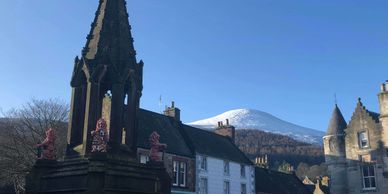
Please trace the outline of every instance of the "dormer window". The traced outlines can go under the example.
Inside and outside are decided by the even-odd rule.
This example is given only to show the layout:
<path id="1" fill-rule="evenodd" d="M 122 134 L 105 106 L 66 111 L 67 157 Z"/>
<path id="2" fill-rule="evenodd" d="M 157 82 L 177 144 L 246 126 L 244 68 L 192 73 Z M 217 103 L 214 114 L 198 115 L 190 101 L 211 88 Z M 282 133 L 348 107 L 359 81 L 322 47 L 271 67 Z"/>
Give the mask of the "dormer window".
<path id="1" fill-rule="evenodd" d="M 360 132 L 358 135 L 359 144 L 360 148 L 368 148 L 369 146 L 368 138 L 367 135 L 366 131 L 362 131 L 364 132 Z"/>

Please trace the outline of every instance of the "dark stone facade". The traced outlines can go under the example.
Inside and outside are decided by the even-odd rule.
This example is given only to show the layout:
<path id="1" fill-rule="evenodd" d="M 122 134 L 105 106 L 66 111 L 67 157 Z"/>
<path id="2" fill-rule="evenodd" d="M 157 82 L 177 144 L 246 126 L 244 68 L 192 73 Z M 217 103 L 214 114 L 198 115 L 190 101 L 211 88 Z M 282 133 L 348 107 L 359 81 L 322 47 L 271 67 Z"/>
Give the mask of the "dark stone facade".
<path id="1" fill-rule="evenodd" d="M 141 165 L 136 162 L 132 162 L 109 159 L 104 156 L 95 156 L 87 158 L 67 160 L 62 162 L 50 161 L 45 161 L 41 160 L 36 163 L 32 171 L 27 178 L 27 193 L 44 193 L 87 194 L 109 194 L 130 193 L 165 194 L 170 193 L 170 178 L 162 165 L 145 166 Z"/>
<path id="2" fill-rule="evenodd" d="M 142 88 L 143 61 L 137 62 L 128 17 L 125 0 L 100 0 L 98 10 L 85 46 L 81 58 L 76 57 L 71 83 L 72 91 L 69 127 L 68 132 L 68 145 L 65 160 L 61 161 L 38 160 L 26 179 L 26 193 L 55 193 L 116 194 L 122 193 L 163 194 L 171 194 L 171 179 L 162 163 L 150 163 L 146 165 L 142 165 L 137 162 L 137 139 L 139 106 Z M 103 117 L 110 122 L 107 128 L 109 136 L 107 152 L 91 152 L 91 145 L 92 141 L 91 132 L 95 130 L 97 121 Z M 109 94 L 110 101 L 109 110 L 104 109 L 104 98 Z"/>

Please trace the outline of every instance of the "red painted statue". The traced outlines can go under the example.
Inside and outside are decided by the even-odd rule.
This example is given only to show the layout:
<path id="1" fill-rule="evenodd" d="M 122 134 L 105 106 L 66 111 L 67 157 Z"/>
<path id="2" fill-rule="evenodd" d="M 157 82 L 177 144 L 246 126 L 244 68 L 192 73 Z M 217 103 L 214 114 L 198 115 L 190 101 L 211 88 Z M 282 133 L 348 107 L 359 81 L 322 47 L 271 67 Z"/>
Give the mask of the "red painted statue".
<path id="1" fill-rule="evenodd" d="M 160 143 L 160 136 L 155 130 L 150 136 L 149 140 L 150 142 L 151 147 L 150 152 L 150 160 L 153 161 L 159 162 L 162 161 L 161 157 L 159 156 L 159 152 L 165 150 L 167 146 L 167 144 L 164 144 Z"/>
<path id="2" fill-rule="evenodd" d="M 42 149 L 42 153 L 39 154 L 38 159 L 56 160 L 55 151 L 55 139 L 56 141 L 55 131 L 51 128 L 45 131 L 46 137 L 44 141 L 38 144 L 37 145 L 38 149 L 39 147 L 41 151 Z"/>
<path id="3" fill-rule="evenodd" d="M 91 132 L 92 138 L 92 153 L 95 152 L 107 152 L 107 143 L 109 139 L 109 138 L 107 130 L 107 126 L 106 121 L 102 118 L 97 121 L 97 125 L 95 130 Z"/>

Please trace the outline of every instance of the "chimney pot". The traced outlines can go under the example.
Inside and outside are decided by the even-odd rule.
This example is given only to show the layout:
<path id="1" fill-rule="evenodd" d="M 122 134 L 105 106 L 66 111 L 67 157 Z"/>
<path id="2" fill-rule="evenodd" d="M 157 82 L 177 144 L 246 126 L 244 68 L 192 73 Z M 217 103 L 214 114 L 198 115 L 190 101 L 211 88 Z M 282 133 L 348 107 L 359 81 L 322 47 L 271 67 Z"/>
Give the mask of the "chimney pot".
<path id="1" fill-rule="evenodd" d="M 175 103 L 176 102 L 172 101 L 172 107 L 168 107 L 167 105 L 164 111 L 164 115 L 171 117 L 173 117 L 179 121 L 180 121 L 180 109 L 175 107 Z"/>
<path id="2" fill-rule="evenodd" d="M 229 126 L 229 119 L 226 119 L 226 125 Z"/>

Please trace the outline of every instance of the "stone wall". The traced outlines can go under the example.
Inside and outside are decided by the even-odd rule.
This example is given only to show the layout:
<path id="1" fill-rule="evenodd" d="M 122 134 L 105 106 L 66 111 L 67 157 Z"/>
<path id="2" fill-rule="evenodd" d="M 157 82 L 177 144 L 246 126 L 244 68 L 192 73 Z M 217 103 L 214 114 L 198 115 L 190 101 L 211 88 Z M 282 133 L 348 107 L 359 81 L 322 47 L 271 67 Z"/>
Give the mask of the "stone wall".
<path id="1" fill-rule="evenodd" d="M 383 178 L 383 166 L 382 153 L 383 153 L 381 137 L 382 127 L 378 120 L 372 117 L 370 112 L 367 111 L 362 105 L 358 105 L 346 130 L 345 145 L 346 149 L 347 169 L 348 188 L 350 194 L 372 193 L 377 194 L 381 193 L 382 194 L 388 192 L 388 179 Z M 363 189 L 362 168 L 364 164 L 370 165 L 374 165 L 376 177 L 376 190 L 372 190 L 368 191 Z M 359 140 L 359 134 L 362 132 L 366 132 L 368 141 L 368 146 L 365 148 L 361 148 Z"/>

